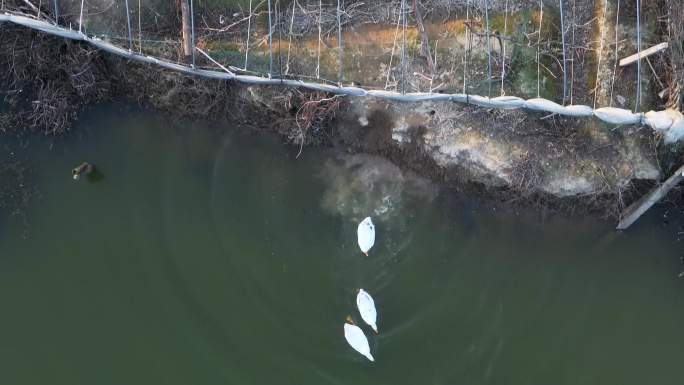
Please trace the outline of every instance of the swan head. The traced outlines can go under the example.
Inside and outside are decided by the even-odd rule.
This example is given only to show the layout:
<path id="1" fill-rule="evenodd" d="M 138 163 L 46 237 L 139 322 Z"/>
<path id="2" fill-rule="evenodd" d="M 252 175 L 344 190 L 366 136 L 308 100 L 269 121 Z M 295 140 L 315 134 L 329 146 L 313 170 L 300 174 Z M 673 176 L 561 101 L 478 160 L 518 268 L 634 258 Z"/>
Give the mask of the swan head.
<path id="1" fill-rule="evenodd" d="M 354 320 L 351 315 L 348 315 L 346 318 L 346 322 L 352 325 L 356 325 L 355 321 Z"/>

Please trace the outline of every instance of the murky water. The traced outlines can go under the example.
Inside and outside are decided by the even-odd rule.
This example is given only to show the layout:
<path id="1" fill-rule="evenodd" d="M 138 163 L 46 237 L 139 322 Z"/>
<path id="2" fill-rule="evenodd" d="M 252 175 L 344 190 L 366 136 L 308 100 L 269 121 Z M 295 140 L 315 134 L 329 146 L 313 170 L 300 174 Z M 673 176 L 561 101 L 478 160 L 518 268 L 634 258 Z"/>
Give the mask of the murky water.
<path id="1" fill-rule="evenodd" d="M 19 155 L 34 159 L 34 177 L 42 196 L 30 209 L 27 240 L 17 219 L 0 219 L 0 370 L 3 384 L 393 384 L 681 384 L 684 353 L 684 279 L 678 279 L 681 252 L 675 220 L 664 226 L 661 214 L 654 212 L 627 234 L 614 234 L 607 225 L 591 220 L 570 222 L 560 218 L 539 222 L 478 205 L 440 192 L 433 186 L 372 157 L 333 156 L 328 152 L 305 148 L 303 158 L 295 161 L 296 149 L 281 146 L 277 139 L 234 134 L 232 129 L 177 124 L 162 118 L 116 106 L 85 113 L 74 136 L 52 143 L 36 138 Z M 354 307 L 354 292 L 360 286 L 374 295 L 379 312 L 379 336 L 368 334 L 376 362 L 371 364 L 345 344 L 342 327 L 347 314 L 361 321 Z M 355 237 L 357 220 L 368 214 L 374 215 L 379 237 L 368 259 L 360 254 Z M 94 183 L 71 181 L 70 169 L 85 159 L 95 163 L 105 178 Z"/>

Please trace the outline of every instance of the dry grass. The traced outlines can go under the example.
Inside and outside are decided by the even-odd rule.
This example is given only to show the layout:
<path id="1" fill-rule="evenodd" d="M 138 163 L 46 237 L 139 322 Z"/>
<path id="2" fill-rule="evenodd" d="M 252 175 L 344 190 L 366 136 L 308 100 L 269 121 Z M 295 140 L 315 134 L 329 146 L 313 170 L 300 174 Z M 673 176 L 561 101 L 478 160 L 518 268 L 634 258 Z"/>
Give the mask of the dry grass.
<path id="1" fill-rule="evenodd" d="M 0 25 L 0 50 L 6 54 L 0 55 L 0 85 L 5 91 L 3 97 L 8 108 L 9 130 L 27 129 L 33 131 L 41 131 L 47 134 L 59 134 L 67 131 L 82 105 L 103 100 L 109 97 L 111 89 L 109 78 L 97 51 L 83 44 L 50 36 L 18 27 Z"/>
<path id="2" fill-rule="evenodd" d="M 297 157 L 300 156 L 304 145 L 307 139 L 312 137 L 312 131 L 320 131 L 333 120 L 340 107 L 341 95 L 327 96 L 326 94 L 318 92 L 312 93 L 306 93 L 297 92 L 295 97 L 288 99 L 289 109 L 296 108 L 295 121 L 298 130 L 294 136 L 290 134 L 290 141 L 300 144 L 300 149 Z"/>

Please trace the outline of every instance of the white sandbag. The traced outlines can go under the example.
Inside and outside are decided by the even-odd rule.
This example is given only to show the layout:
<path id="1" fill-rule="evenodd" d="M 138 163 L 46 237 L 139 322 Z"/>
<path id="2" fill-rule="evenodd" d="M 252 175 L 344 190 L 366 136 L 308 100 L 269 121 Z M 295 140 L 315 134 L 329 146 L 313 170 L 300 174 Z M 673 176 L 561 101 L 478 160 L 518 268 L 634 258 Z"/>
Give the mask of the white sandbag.
<path id="1" fill-rule="evenodd" d="M 487 108 L 491 108 L 493 106 L 490 104 L 490 100 L 488 97 L 476 95 L 468 95 L 468 97 L 466 101 L 468 104 L 472 104 L 478 106 Z"/>
<path id="2" fill-rule="evenodd" d="M 537 111 L 542 111 L 561 114 L 565 113 L 565 108 L 558 104 L 549 100 L 541 98 L 533 98 L 535 99 L 530 99 L 525 102 L 524 106 L 525 108 Z"/>
<path id="3" fill-rule="evenodd" d="M 682 119 L 682 114 L 677 111 L 672 109 L 660 111 L 650 111 L 645 114 L 644 123 L 649 126 L 657 132 L 663 132 L 669 129 L 673 124 L 676 119 Z"/>
<path id="4" fill-rule="evenodd" d="M 681 113 L 677 112 L 679 116 L 674 119 L 673 123 L 669 129 L 664 133 L 664 143 L 668 144 L 676 142 L 684 138 L 684 117 Z"/>
<path id="5" fill-rule="evenodd" d="M 484 96 L 474 95 L 469 95 L 466 102 L 468 103 L 487 108 L 491 108 L 512 109 L 519 108 L 523 106 L 525 102 L 523 99 L 515 97 L 507 96 L 493 98 L 489 98 Z"/>
<path id="6" fill-rule="evenodd" d="M 507 109 L 511 109 L 520 108 L 524 107 L 525 100 L 519 97 L 513 96 L 501 96 L 490 99 L 494 102 L 501 108 Z"/>
<path id="7" fill-rule="evenodd" d="M 23 16 L 17 15 L 5 14 L 0 16 L 0 21 L 8 21 L 34 29 L 39 30 L 54 35 L 76 40 L 83 40 L 84 35 L 83 35 L 77 31 L 70 31 L 53 25 L 44 21 L 38 20 Z"/>
<path id="8" fill-rule="evenodd" d="M 629 110 L 611 107 L 605 107 L 594 110 L 594 115 L 601 120 L 608 123 L 613 124 L 637 124 L 640 120 L 640 114 L 633 113 Z"/>
<path id="9" fill-rule="evenodd" d="M 378 97 L 393 100 L 407 102 L 436 101 L 449 101 L 451 98 L 451 96 L 447 94 L 418 92 L 414 93 L 407 93 L 403 94 L 396 92 L 392 91 L 374 90 L 367 90 L 366 95 Z"/>
<path id="10" fill-rule="evenodd" d="M 410 101 L 420 102 L 425 101 L 438 102 L 451 100 L 451 96 L 447 94 L 435 93 L 411 93 L 405 95 L 411 97 Z"/>
<path id="11" fill-rule="evenodd" d="M 114 45 L 109 42 L 102 40 L 98 38 L 87 38 L 86 40 L 92 44 L 99 49 L 122 57 L 129 58 L 134 55 L 130 51 Z"/>
<path id="12" fill-rule="evenodd" d="M 569 105 L 564 107 L 565 112 L 563 114 L 567 116 L 582 117 L 588 117 L 593 115 L 593 110 L 590 106 L 582 105 Z"/>
<path id="13" fill-rule="evenodd" d="M 450 94 L 450 100 L 453 102 L 466 103 L 469 98 L 469 96 L 465 94 Z"/>

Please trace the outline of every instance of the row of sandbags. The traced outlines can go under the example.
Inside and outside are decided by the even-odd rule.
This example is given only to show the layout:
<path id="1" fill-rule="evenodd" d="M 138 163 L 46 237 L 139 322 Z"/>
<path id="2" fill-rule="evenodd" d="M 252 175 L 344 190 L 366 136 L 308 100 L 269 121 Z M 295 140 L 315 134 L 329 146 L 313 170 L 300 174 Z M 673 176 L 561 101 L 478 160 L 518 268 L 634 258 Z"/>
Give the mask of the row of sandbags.
<path id="1" fill-rule="evenodd" d="M 657 132 L 663 134 L 665 143 L 672 143 L 684 138 L 684 117 L 681 112 L 673 109 L 658 111 L 651 111 L 644 113 L 635 113 L 626 109 L 607 107 L 595 109 L 585 105 L 571 105 L 563 106 L 551 101 L 540 98 L 525 100 L 521 98 L 509 96 L 490 98 L 470 95 L 466 102 L 485 107 L 492 108 L 526 108 L 532 110 L 548 112 L 566 116 L 587 117 L 592 115 L 609 124 L 621 125 L 642 124 L 647 125 Z"/>
<path id="2" fill-rule="evenodd" d="M 291 86 L 338 94 L 357 96 L 367 96 L 408 102 L 431 101 L 449 101 L 470 104 L 487 108 L 514 109 L 521 108 L 558 114 L 566 116 L 583 117 L 593 116 L 609 124 L 621 125 L 642 124 L 647 125 L 663 136 L 665 143 L 672 143 L 684 138 L 684 118 L 680 112 L 675 110 L 651 111 L 644 113 L 635 113 L 629 110 L 611 107 L 606 107 L 595 109 L 585 105 L 570 105 L 564 106 L 543 98 L 535 98 L 527 100 L 513 96 L 488 97 L 468 94 L 401 93 L 381 90 L 367 90 L 357 87 L 345 87 L 321 83 L 310 83 L 292 79 L 282 79 L 236 74 L 227 69 L 225 72 L 200 69 L 136 53 L 95 37 L 91 37 L 76 31 L 26 16 L 6 13 L 0 15 L 0 22 L 7 21 L 66 38 L 86 41 L 103 50 L 133 60 L 158 65 L 165 68 L 185 73 L 214 79 L 233 80 L 251 84 Z"/>

